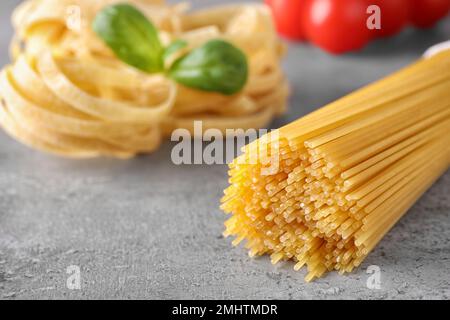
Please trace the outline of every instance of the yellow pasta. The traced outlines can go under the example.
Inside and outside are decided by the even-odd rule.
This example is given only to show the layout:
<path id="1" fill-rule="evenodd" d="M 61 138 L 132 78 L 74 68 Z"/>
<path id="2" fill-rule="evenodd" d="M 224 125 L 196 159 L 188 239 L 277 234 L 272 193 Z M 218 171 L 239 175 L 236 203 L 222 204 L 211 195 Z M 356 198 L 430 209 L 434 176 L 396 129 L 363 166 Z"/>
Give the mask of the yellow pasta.
<path id="1" fill-rule="evenodd" d="M 450 51 L 445 51 L 431 58 L 422 60 L 386 78 L 359 90 L 246 146 L 243 154 L 230 165 L 230 187 L 225 190 L 222 209 L 233 216 L 226 222 L 225 236 L 235 236 L 234 246 L 245 239 L 251 256 L 270 254 L 273 263 L 283 260 L 294 260 L 296 271 L 305 265 L 309 269 L 305 281 L 310 281 L 329 271 L 350 272 L 358 266 L 383 237 L 438 177 L 449 167 L 450 159 Z M 263 170 L 275 164 L 266 159 L 276 159 L 277 170 L 268 175 Z"/>
<path id="2" fill-rule="evenodd" d="M 269 123 L 273 117 L 285 111 L 288 93 L 288 84 L 279 64 L 285 49 L 277 37 L 268 9 L 262 4 L 231 5 L 189 12 L 187 4 L 169 5 L 162 0 L 137 0 L 127 1 L 140 9 L 158 27 L 162 43 L 167 46 L 175 39 L 187 40 L 188 46 L 180 54 L 197 47 L 212 39 L 224 39 L 239 47 L 248 57 L 250 72 L 248 83 L 240 93 L 230 96 L 196 90 L 185 87 L 160 74 L 146 74 L 126 65 L 117 59 L 112 52 L 92 30 L 92 22 L 97 13 L 106 6 L 121 1 L 113 0 L 27 0 L 14 12 L 13 21 L 16 32 L 11 43 L 11 55 L 14 62 L 2 70 L 0 76 L 0 125 L 12 136 L 31 147 L 69 157 L 81 157 L 112 156 L 126 158 L 142 153 L 152 152 L 158 147 L 163 138 L 178 128 L 192 129 L 194 120 L 203 121 L 205 128 L 212 127 L 224 131 L 229 128 L 260 128 Z"/>

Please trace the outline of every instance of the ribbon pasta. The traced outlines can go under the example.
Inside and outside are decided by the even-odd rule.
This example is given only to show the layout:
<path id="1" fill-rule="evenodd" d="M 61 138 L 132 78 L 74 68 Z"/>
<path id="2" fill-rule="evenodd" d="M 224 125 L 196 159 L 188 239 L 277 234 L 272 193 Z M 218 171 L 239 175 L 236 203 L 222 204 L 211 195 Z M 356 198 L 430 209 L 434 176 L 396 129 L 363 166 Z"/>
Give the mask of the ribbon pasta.
<path id="1" fill-rule="evenodd" d="M 112 0 L 28 0 L 19 6 L 13 14 L 13 23 L 16 33 L 12 40 L 10 50 L 13 62 L 0 72 L 0 124 L 7 133 L 23 143 L 40 150 L 68 157 L 81 158 L 104 156 L 128 158 L 140 153 L 150 153 L 158 148 L 163 138 L 179 127 L 192 131 L 193 121 L 202 121 L 205 128 L 216 128 L 223 131 L 229 128 L 260 128 L 285 111 L 289 89 L 287 81 L 280 67 L 280 59 L 284 52 L 284 48 L 278 39 L 267 8 L 259 4 L 230 5 L 188 13 L 188 5 L 184 3 L 171 6 L 160 0 L 132 0 L 128 1 L 147 15 L 160 30 L 161 40 L 166 46 L 176 39 L 187 40 L 188 46 L 178 56 L 212 39 L 220 38 L 232 42 L 245 52 L 249 60 L 250 76 L 246 87 L 238 94 L 230 96 L 196 90 L 182 86 L 161 74 L 146 74 L 119 61 L 90 28 L 97 11 L 118 1 Z"/>

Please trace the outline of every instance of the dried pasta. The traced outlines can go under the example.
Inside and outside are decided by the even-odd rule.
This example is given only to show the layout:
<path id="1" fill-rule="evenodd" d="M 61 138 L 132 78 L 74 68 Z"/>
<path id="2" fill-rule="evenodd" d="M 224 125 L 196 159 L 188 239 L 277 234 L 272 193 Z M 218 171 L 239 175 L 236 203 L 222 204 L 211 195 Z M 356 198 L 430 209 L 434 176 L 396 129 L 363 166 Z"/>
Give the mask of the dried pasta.
<path id="1" fill-rule="evenodd" d="M 13 14 L 13 22 L 16 32 L 11 45 L 12 64 L 5 67 L 0 73 L 0 124 L 6 132 L 18 140 L 34 148 L 64 156 L 78 158 L 104 156 L 127 158 L 135 155 L 154 151 L 165 137 L 178 128 L 191 129 L 194 120 L 204 121 L 204 128 L 213 127 L 224 131 L 228 128 L 258 128 L 267 125 L 273 117 L 285 111 L 288 93 L 288 84 L 279 64 L 285 49 L 277 37 L 267 7 L 258 4 L 232 5 L 189 12 L 187 4 L 169 5 L 161 0 L 135 0 L 129 1 L 147 15 L 160 30 L 161 40 L 166 46 L 176 39 L 186 40 L 189 45 L 185 50 L 190 50 L 212 39 L 218 38 L 228 40 L 243 50 L 248 57 L 250 69 L 249 81 L 243 91 L 232 96 L 199 91 L 179 85 L 161 74 L 146 74 L 124 64 L 117 59 L 92 30 L 91 25 L 96 13 L 106 6 L 118 2 L 114 0 L 27 0 Z"/>
<path id="2" fill-rule="evenodd" d="M 384 236 L 438 177 L 449 167 L 450 159 L 450 51 L 445 51 L 431 58 L 422 60 L 386 78 L 357 91 L 246 146 L 243 154 L 230 165 L 230 187 L 225 190 L 222 207 L 231 217 L 226 223 L 225 236 L 235 235 L 234 246 L 246 239 L 250 256 L 269 254 L 274 264 L 282 260 L 294 260 L 296 271 L 306 265 L 308 270 L 306 280 L 310 281 L 321 276 L 328 271 L 350 272 L 361 263 Z M 267 159 L 279 159 L 278 170 L 269 174 L 261 174 L 271 164 Z M 259 151 L 256 158 L 250 156 Z"/>

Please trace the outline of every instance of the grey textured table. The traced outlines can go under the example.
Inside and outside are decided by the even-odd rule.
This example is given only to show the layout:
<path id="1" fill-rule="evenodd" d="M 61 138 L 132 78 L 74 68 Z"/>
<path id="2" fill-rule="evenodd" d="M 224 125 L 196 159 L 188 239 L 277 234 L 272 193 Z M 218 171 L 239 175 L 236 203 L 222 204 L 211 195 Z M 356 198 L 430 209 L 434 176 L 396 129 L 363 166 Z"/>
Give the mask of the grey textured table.
<path id="1" fill-rule="evenodd" d="M 449 260 L 450 256 L 450 173 L 445 174 L 421 199 L 388 235 L 355 273 L 344 277 L 333 273 L 311 284 L 304 284 L 305 271 L 294 272 L 292 262 L 273 267 L 267 258 L 249 259 L 244 248 L 232 248 L 230 239 L 222 239 L 223 223 L 226 218 L 218 208 L 219 199 L 227 183 L 225 166 L 174 166 L 170 160 L 171 144 L 166 144 L 155 154 L 124 162 L 108 159 L 74 161 L 56 158 L 30 150 L 0 132 L 0 298 L 183 298 L 237 298 L 312 299 L 343 298 L 357 299 L 364 298 L 450 298 Z M 418 58 L 427 47 L 450 37 L 450 18 L 431 31 L 407 31 L 395 39 L 378 41 L 361 53 L 334 57 L 306 45 L 292 45 L 284 65 L 294 88 L 290 113 L 272 124 L 277 127 L 399 68 Z M 7 44 L 11 35 L 8 17 L 18 0 L 2 0 L 0 4 L 0 65 L 7 63 Z M 81 290 L 69 290 L 66 285 L 67 267 L 73 265 L 81 266 Z M 378 265 L 381 269 L 381 290 L 371 290 L 366 287 L 368 265 Z M 220 1 L 201 1 L 203 5 Z"/>

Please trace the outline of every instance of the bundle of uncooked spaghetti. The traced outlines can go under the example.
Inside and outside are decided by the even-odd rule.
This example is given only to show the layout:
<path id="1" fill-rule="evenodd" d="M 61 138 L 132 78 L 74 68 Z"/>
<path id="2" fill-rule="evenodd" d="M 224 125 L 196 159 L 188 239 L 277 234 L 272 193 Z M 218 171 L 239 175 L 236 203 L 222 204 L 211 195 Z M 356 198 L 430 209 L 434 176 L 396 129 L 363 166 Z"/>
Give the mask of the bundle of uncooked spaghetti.
<path id="1" fill-rule="evenodd" d="M 247 56 L 249 67 L 249 78 L 244 90 L 231 96 L 197 90 L 180 85 L 162 74 L 150 74 L 139 71 L 121 62 L 96 34 L 92 29 L 92 22 L 99 11 L 109 5 L 124 1 L 110 0 L 30 0 L 25 2 L 14 12 L 13 21 L 16 33 L 11 45 L 13 64 L 3 69 L 0 79 L 0 124 L 13 137 L 37 149 L 72 157 L 92 157 L 102 155 L 129 157 L 137 153 L 150 152 L 158 147 L 163 137 L 168 135 L 176 128 L 192 129 L 194 120 L 203 121 L 204 128 L 216 128 L 224 131 L 228 128 L 257 128 L 265 126 L 275 116 L 283 112 L 287 102 L 288 86 L 280 66 L 280 59 L 284 50 L 276 34 L 269 11 L 263 4 L 232 5 L 189 12 L 186 3 L 171 6 L 160 0 L 127 0 L 147 16 L 159 30 L 160 40 L 166 46 L 176 40 L 185 40 L 188 46 L 179 52 L 185 53 L 213 39 L 223 39 L 240 48 Z"/>
<path id="2" fill-rule="evenodd" d="M 235 235 L 234 246 L 246 239 L 251 256 L 270 254 L 274 264 L 281 260 L 294 260 L 296 271 L 306 264 L 309 272 L 305 280 L 310 281 L 328 271 L 350 272 L 359 265 L 383 237 L 427 189 L 450 165 L 450 50 L 428 59 L 424 59 L 384 79 L 353 93 L 246 146 L 243 154 L 230 165 L 230 186 L 225 192 L 222 208 L 233 216 L 226 222 L 225 236 Z"/>

